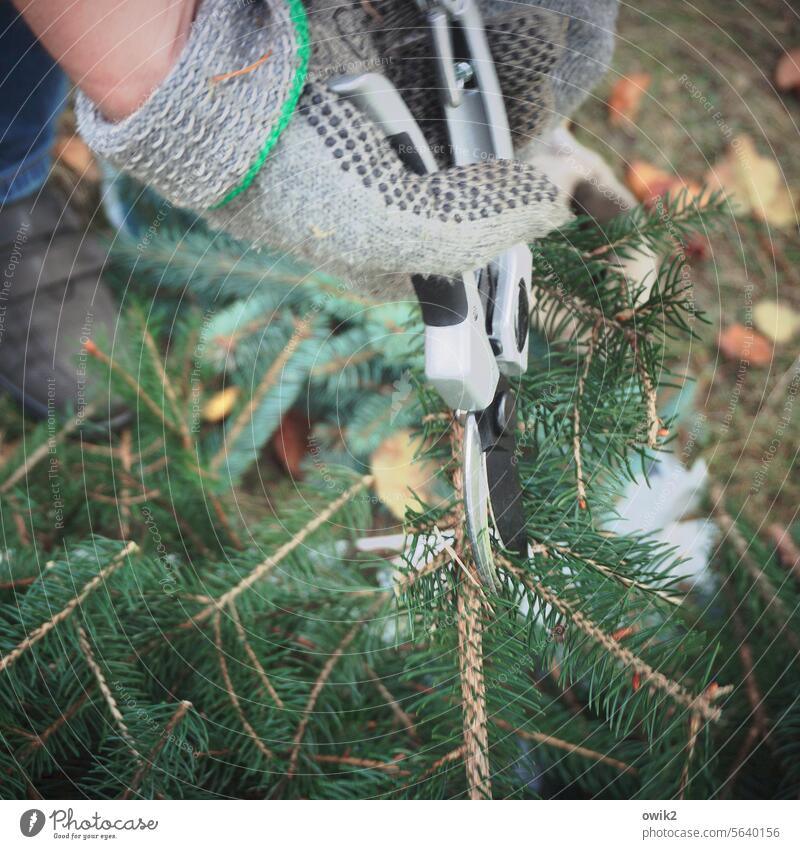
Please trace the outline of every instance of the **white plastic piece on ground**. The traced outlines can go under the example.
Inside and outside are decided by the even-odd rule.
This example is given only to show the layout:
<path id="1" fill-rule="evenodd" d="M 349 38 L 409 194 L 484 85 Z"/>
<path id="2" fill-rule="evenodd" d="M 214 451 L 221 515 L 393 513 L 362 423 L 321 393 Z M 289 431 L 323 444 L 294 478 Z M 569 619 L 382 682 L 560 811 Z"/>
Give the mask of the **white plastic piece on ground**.
<path id="1" fill-rule="evenodd" d="M 673 455 L 665 455 L 653 467 L 650 473 L 650 486 L 643 478 L 628 483 L 616 508 L 617 516 L 607 521 L 604 528 L 620 534 L 644 532 L 676 549 L 676 554 L 686 560 L 675 568 L 675 575 L 685 579 L 687 585 L 709 590 L 713 583 L 708 567 L 719 530 L 711 518 L 688 519 L 683 518 L 697 510 L 708 482 L 708 468 L 702 459 L 696 461 L 690 469 L 685 468 Z"/>

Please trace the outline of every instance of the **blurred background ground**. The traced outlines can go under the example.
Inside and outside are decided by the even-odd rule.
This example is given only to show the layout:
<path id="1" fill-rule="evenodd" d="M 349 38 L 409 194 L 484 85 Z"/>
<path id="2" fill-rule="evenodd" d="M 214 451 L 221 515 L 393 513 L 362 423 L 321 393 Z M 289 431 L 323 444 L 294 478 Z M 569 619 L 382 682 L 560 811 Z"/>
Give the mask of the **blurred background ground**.
<path id="1" fill-rule="evenodd" d="M 641 161 L 689 183 L 703 181 L 711 168 L 724 160 L 737 138 L 750 137 L 760 157 L 774 161 L 790 194 L 796 199 L 800 193 L 800 158 L 797 153 L 800 118 L 800 90 L 777 92 L 774 82 L 776 68 L 784 53 L 800 46 L 800 6 L 776 0 L 746 3 L 699 0 L 691 4 L 672 0 L 651 0 L 621 7 L 613 71 L 580 112 L 576 135 L 586 144 L 603 153 L 621 179 L 630 181 L 629 169 Z M 757 528 L 778 521 L 785 529 L 794 521 L 800 499 L 800 479 L 795 473 L 800 435 L 798 338 L 796 317 L 800 312 L 800 242 L 796 218 L 780 227 L 751 215 L 730 215 L 706 245 L 701 237 L 693 247 L 692 280 L 696 305 L 711 323 L 695 325 L 699 340 L 673 348 L 672 369 L 693 379 L 674 400 L 683 415 L 678 452 L 688 461 L 701 454 L 709 464 L 711 473 Z M 612 127 L 607 102 L 618 85 L 642 73 L 651 78 L 633 119 Z M 744 329 L 744 356 L 720 354 L 719 335 Z M 777 307 L 780 341 L 770 338 L 776 321 L 763 319 L 765 302 Z M 759 161 L 751 174 L 756 184 L 762 177 Z"/>

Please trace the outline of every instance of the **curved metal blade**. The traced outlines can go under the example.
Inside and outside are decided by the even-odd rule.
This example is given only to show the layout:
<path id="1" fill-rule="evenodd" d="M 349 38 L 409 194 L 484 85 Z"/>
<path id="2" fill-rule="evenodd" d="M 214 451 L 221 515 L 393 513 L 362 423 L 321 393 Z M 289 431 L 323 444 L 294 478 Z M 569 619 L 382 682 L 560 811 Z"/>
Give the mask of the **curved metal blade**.
<path id="1" fill-rule="evenodd" d="M 522 489 L 519 478 L 517 465 L 511 452 L 495 446 L 486 453 L 484 459 L 490 496 L 491 513 L 501 545 L 509 551 L 524 556 L 527 552 L 527 538 L 522 498 Z"/>
<path id="2" fill-rule="evenodd" d="M 489 529 L 489 501 L 490 493 L 486 465 L 486 459 L 482 448 L 478 422 L 474 412 L 467 415 L 464 430 L 463 477 L 463 493 L 467 531 L 477 569 L 484 586 L 497 590 L 496 576 Z"/>

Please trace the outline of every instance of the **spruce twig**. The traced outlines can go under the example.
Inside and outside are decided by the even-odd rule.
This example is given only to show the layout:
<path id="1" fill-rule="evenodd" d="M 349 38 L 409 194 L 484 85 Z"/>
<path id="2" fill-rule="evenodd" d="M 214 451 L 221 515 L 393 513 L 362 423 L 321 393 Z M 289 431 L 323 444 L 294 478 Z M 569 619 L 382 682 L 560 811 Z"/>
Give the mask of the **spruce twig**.
<path id="1" fill-rule="evenodd" d="M 752 579 L 755 587 L 764 602 L 767 612 L 771 609 L 777 614 L 781 635 L 792 646 L 796 653 L 800 655 L 800 639 L 791 627 L 791 614 L 763 569 L 753 559 L 749 544 L 734 520 L 724 507 L 724 493 L 719 483 L 713 483 L 710 488 L 713 513 L 724 533 L 725 538 L 729 538 L 742 564 Z"/>
<path id="2" fill-rule="evenodd" d="M 72 433 L 95 412 L 95 406 L 90 404 L 79 414 L 70 419 L 59 432 L 39 446 L 26 456 L 24 461 L 0 486 L 0 494 L 8 492 L 17 482 L 25 476 L 42 460 L 49 455 L 54 446 Z"/>
<path id="3" fill-rule="evenodd" d="M 0 673 L 7 671 L 22 654 L 42 639 L 59 624 L 69 617 L 77 607 L 112 574 L 118 569 L 125 564 L 127 557 L 138 550 L 138 546 L 133 542 L 129 542 L 112 560 L 110 564 L 104 568 L 84 586 L 80 593 L 71 599 L 63 609 L 37 627 L 9 653 L 0 659 Z"/>
<path id="4" fill-rule="evenodd" d="M 138 399 L 153 413 L 155 417 L 163 423 L 165 427 L 180 435 L 180 427 L 169 419 L 155 401 L 145 392 L 137 379 L 132 375 L 115 359 L 109 356 L 99 348 L 92 340 L 88 340 L 84 346 L 87 353 L 108 367 L 112 372 L 116 372 L 135 393 Z"/>
<path id="5" fill-rule="evenodd" d="M 466 750 L 466 745 L 462 744 L 438 759 L 420 776 L 420 780 L 424 779 L 433 774 L 446 765 L 454 762 L 464 757 Z"/>
<path id="6" fill-rule="evenodd" d="M 235 690 L 228 668 L 225 652 L 222 642 L 220 616 L 218 611 L 213 620 L 213 624 L 215 643 L 219 665 L 227 693 L 232 706 L 238 717 L 244 729 L 253 741 L 260 753 L 268 760 L 274 758 L 274 753 L 266 746 L 244 714 L 238 695 Z"/>
<path id="7" fill-rule="evenodd" d="M 589 342 L 582 370 L 578 380 L 575 403 L 573 409 L 573 454 L 576 470 L 576 479 L 579 508 L 586 510 L 587 506 L 587 498 L 586 483 L 584 475 L 581 446 L 581 404 L 583 400 L 586 381 L 591 365 L 598 338 L 600 325 L 596 322 L 593 328 Z"/>
<path id="8" fill-rule="evenodd" d="M 506 569 L 516 577 L 544 601 L 556 609 L 590 639 L 605 649 L 618 660 L 638 674 L 645 681 L 668 696 L 675 702 L 690 710 L 699 712 L 703 719 L 710 721 L 718 721 L 722 715 L 719 708 L 714 707 L 706 694 L 694 696 L 681 685 L 655 669 L 617 641 L 570 603 L 559 597 L 552 591 L 516 567 L 505 558 L 500 557 Z"/>
<path id="9" fill-rule="evenodd" d="M 533 732 L 513 727 L 510 723 L 500 719 L 494 719 L 495 723 L 498 727 L 508 731 L 524 739 L 536 742 L 578 755 L 613 767 L 623 772 L 634 775 L 638 774 L 638 770 L 631 765 L 603 753 L 561 739 L 541 732 Z"/>
<path id="10" fill-rule="evenodd" d="M 491 777 L 489 756 L 485 685 L 483 669 L 482 626 L 480 615 L 481 604 L 478 592 L 470 581 L 460 581 L 458 595 L 458 621 L 459 671 L 461 685 L 465 755 L 465 763 L 471 799 L 491 799 Z"/>
<path id="11" fill-rule="evenodd" d="M 279 547 L 275 552 L 253 568 L 247 576 L 200 611 L 177 627 L 185 629 L 203 622 L 218 610 L 233 602 L 241 594 L 266 575 L 289 554 L 301 545 L 307 537 L 323 525 L 345 504 L 357 493 L 371 484 L 373 479 L 372 475 L 365 475 L 350 487 L 309 522 L 288 541 Z"/>
<path id="12" fill-rule="evenodd" d="M 46 747 L 47 743 L 51 736 L 57 732 L 62 726 L 66 725 L 70 722 L 89 699 L 91 693 L 91 689 L 87 688 L 78 699 L 73 702 L 65 710 L 61 711 L 57 717 L 41 734 L 37 734 L 34 738 L 22 751 L 18 757 L 22 761 L 26 760 L 37 751 Z"/>
<path id="13" fill-rule="evenodd" d="M 313 326 L 309 320 L 296 322 L 294 331 L 285 347 L 276 358 L 259 383 L 246 406 L 239 414 L 230 429 L 225 429 L 223 444 L 210 462 L 210 470 L 218 471 L 226 457 L 228 445 L 233 443 L 252 420 L 253 416 L 259 408 L 266 394 L 271 390 L 289 359 L 294 355 L 298 347 L 303 341 L 311 336 Z"/>
<path id="14" fill-rule="evenodd" d="M 271 698 L 280 709 L 284 709 L 285 705 L 271 682 L 266 672 L 249 642 L 237 608 L 235 602 L 231 601 L 228 606 L 240 641 L 260 681 Z"/>
<path id="15" fill-rule="evenodd" d="M 99 689 L 108 707 L 122 739 L 126 742 L 137 761 L 141 762 L 141 756 L 138 751 L 134 740 L 124 720 L 123 716 L 99 665 L 95 657 L 86 631 L 81 625 L 77 629 L 81 650 L 88 665 L 94 676 Z"/>
<path id="16" fill-rule="evenodd" d="M 419 744 L 420 740 L 413 721 L 407 712 L 402 708 L 397 700 L 372 668 L 366 664 L 366 670 L 375 685 L 377 690 L 385 700 L 390 709 L 397 719 L 406 730 L 412 741 L 415 745 Z"/>
<path id="17" fill-rule="evenodd" d="M 151 356 L 151 360 L 161 380 L 165 395 L 175 417 L 175 422 L 178 427 L 184 447 L 187 451 L 191 451 L 192 443 L 191 436 L 177 397 L 177 393 L 169 376 L 161 361 L 160 355 L 154 339 L 145 325 L 144 330 L 145 344 Z"/>
<path id="18" fill-rule="evenodd" d="M 138 791 L 144 779 L 153 767 L 158 756 L 177 726 L 193 706 L 189 700 L 182 700 L 165 726 L 158 740 L 148 754 L 144 763 L 135 774 L 130 786 L 126 789 L 120 798 L 128 799 Z"/>
<path id="19" fill-rule="evenodd" d="M 367 769 L 374 769 L 383 771 L 400 776 L 408 776 L 412 774 L 409 771 L 400 767 L 397 763 L 379 761 L 374 759 L 360 758 L 351 756 L 316 754 L 312 756 L 315 761 L 321 763 L 327 763 L 344 765 Z"/>
<path id="20" fill-rule="evenodd" d="M 352 642 L 365 623 L 360 620 L 348 630 L 333 652 L 326 661 L 311 690 L 296 731 L 293 737 L 286 777 L 289 781 L 295 776 L 297 769 L 302 742 L 317 701 L 335 666 L 347 648 Z M 368 609 L 368 617 L 384 602 L 382 597 Z"/>

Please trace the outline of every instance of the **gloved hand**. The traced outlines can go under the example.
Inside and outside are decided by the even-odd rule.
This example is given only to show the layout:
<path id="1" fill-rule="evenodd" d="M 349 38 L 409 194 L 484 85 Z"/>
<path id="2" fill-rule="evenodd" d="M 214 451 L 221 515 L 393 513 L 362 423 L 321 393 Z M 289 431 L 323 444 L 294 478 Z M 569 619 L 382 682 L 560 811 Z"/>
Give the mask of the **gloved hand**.
<path id="1" fill-rule="evenodd" d="M 175 204 L 196 210 L 215 225 L 247 240 L 285 249 L 331 271 L 359 280 L 363 289 L 377 292 L 397 273 L 452 274 L 480 266 L 511 244 L 533 240 L 565 222 L 570 215 L 565 202 L 547 178 L 531 166 L 509 161 L 488 161 L 420 177 L 406 168 L 375 126 L 349 102 L 339 100 L 325 86 L 326 78 L 371 67 L 385 71 L 392 66 L 392 54 L 379 50 L 399 32 L 367 16 L 358 0 L 348 7 L 339 0 L 314 0 L 310 7 L 312 65 L 293 114 L 274 147 L 270 145 L 302 80 L 291 60 L 305 51 L 290 18 L 297 0 L 236 4 L 223 0 L 203 0 L 188 44 L 171 74 L 135 114 L 116 124 L 108 123 L 85 97 L 78 98 L 78 115 L 82 133 L 94 150 L 153 186 Z M 512 128 L 529 134 L 546 108 L 546 97 L 523 98 L 514 86 L 513 68 L 530 68 L 523 85 L 541 93 L 546 90 L 545 74 L 557 55 L 549 38 L 536 29 L 537 14 L 529 10 L 531 25 L 516 48 L 507 47 L 514 24 L 489 30 L 491 40 L 514 61 L 505 62 L 511 102 L 525 101 L 529 106 L 511 112 Z"/>

